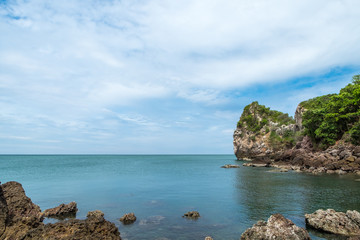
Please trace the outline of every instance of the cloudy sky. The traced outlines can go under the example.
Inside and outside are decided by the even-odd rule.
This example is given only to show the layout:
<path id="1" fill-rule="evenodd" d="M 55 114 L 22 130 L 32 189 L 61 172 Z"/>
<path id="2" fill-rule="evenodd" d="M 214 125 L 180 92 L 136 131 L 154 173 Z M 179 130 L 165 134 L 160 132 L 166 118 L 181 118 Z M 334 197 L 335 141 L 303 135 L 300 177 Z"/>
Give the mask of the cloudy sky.
<path id="1" fill-rule="evenodd" d="M 293 114 L 298 102 L 323 94 L 334 93 L 351 81 L 352 75 L 360 73 L 360 1 L 356 0 L 191 0 L 172 1 L 164 0 L 73 0 L 65 1 L 43 0 L 10 1 L 0 0 L 0 153 L 95 153 L 121 154 L 232 153 L 232 134 L 244 106 L 256 100 L 274 109 Z"/>

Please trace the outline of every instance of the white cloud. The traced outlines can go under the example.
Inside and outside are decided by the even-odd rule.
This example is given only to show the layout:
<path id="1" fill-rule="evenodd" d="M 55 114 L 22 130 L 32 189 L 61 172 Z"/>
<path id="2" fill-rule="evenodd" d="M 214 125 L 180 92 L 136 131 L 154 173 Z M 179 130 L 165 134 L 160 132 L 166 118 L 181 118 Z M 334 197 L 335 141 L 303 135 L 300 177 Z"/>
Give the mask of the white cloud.
<path id="1" fill-rule="evenodd" d="M 238 118 L 220 106 L 230 108 L 235 97 L 226 95 L 232 90 L 241 91 L 246 87 L 286 81 L 303 76 L 320 75 L 335 67 L 359 66 L 360 60 L 360 29 L 359 0 L 311 1 L 262 0 L 222 1 L 218 0 L 172 1 L 161 0 L 141 1 L 79 1 L 20 0 L 1 3 L 0 10 L 0 86 L 1 130 L 9 136 L 22 136 L 19 131 L 23 131 L 37 139 L 50 139 L 49 143 L 65 139 L 79 139 L 98 134 L 100 139 L 110 139 L 116 136 L 111 130 L 128 127 L 120 124 L 138 124 L 151 133 L 176 126 L 183 129 L 198 126 L 197 132 L 214 126 L 209 120 L 228 122 Z M 219 134 L 228 134 L 231 127 L 220 124 Z M 45 132 L 53 133 L 56 137 L 44 136 Z M 181 113 L 194 119 L 183 119 Z M 113 114 L 102 110 L 110 108 Z M 134 134 L 122 130 L 121 134 Z M 149 107 L 151 100 L 156 104 Z"/>

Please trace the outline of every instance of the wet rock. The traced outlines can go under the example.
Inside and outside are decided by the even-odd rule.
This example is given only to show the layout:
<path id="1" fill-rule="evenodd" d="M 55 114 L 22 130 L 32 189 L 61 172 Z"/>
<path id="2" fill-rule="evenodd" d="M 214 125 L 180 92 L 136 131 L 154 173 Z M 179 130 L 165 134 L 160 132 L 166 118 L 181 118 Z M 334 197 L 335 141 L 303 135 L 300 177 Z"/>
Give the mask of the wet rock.
<path id="1" fill-rule="evenodd" d="M 333 209 L 329 209 L 325 210 L 320 209 L 315 212 L 311 214 L 305 214 L 306 224 L 311 227 L 318 230 L 335 234 L 339 234 L 349 236 L 354 236 L 360 235 L 360 213 L 356 211 L 349 211 L 349 210 L 345 213 L 341 212 L 337 212 Z"/>
<path id="2" fill-rule="evenodd" d="M 124 214 L 120 219 L 121 222 L 123 222 L 123 224 L 131 224 L 135 222 L 136 220 L 136 215 L 135 217 L 134 213 L 126 213 L 128 214 Z"/>
<path id="3" fill-rule="evenodd" d="M 16 182 L 10 182 L 0 185 L 0 240 L 7 240 L 24 239 L 28 240 L 33 239 L 37 240 L 44 239 L 62 240 L 79 239 L 86 239 L 90 240 L 94 239 L 109 239 L 120 240 L 120 233 L 114 224 L 109 222 L 104 219 L 104 214 L 100 211 L 89 212 L 86 220 L 77 220 L 75 219 L 53 224 L 43 224 L 43 215 L 41 212 L 40 207 L 35 204 L 26 196 L 21 184 Z"/>
<path id="4" fill-rule="evenodd" d="M 284 172 L 288 172 L 288 169 L 282 168 L 278 168 L 280 169 L 274 169 L 267 172 L 280 172 L 278 173 Z"/>
<path id="5" fill-rule="evenodd" d="M 87 214 L 87 219 L 83 220 L 73 219 L 53 224 L 47 224 L 32 230 L 27 233 L 23 239 L 24 240 L 59 239 L 69 240 L 72 239 L 85 239 L 90 240 L 103 239 L 120 240 L 120 234 L 117 228 L 114 224 L 109 222 L 104 219 L 104 215 L 101 211 L 97 210 Z"/>
<path id="6" fill-rule="evenodd" d="M 271 215 L 267 222 L 263 221 L 259 221 L 258 223 L 254 224 L 252 228 L 247 229 L 241 236 L 241 240 L 255 240 L 259 239 L 268 240 L 272 239 L 285 240 L 306 240 L 310 239 L 308 232 L 304 229 L 297 226 L 290 220 L 286 218 L 280 214 Z"/>
<path id="7" fill-rule="evenodd" d="M 269 167 L 269 164 L 265 163 L 244 163 L 243 166 L 254 167 Z"/>
<path id="8" fill-rule="evenodd" d="M 43 216 L 46 217 L 50 217 L 63 219 L 69 217 L 76 217 L 76 212 L 78 211 L 76 202 L 71 202 L 68 204 L 62 204 L 57 207 L 45 210 L 43 213 Z"/>
<path id="9" fill-rule="evenodd" d="M 340 169 L 341 170 L 336 170 L 335 173 L 341 175 L 346 174 L 346 171 L 344 171 Z"/>
<path id="10" fill-rule="evenodd" d="M 182 216 L 187 218 L 196 219 L 200 217 L 200 216 L 199 212 L 195 211 L 191 211 L 186 213 Z"/>
<path id="11" fill-rule="evenodd" d="M 8 210 L 5 198 L 3 194 L 2 187 L 0 184 L 0 236 L 2 235 L 6 228 L 6 223 L 8 214 Z"/>
<path id="12" fill-rule="evenodd" d="M 104 213 L 103 212 L 99 210 L 94 210 L 96 211 L 92 211 L 88 212 L 87 216 L 87 220 L 95 223 L 100 223 L 105 221 L 104 217 Z"/>
<path id="13" fill-rule="evenodd" d="M 223 168 L 240 168 L 240 166 L 239 165 L 227 164 L 223 166 L 220 167 Z"/>
<path id="14" fill-rule="evenodd" d="M 2 199 L 0 202 L 2 202 L 2 212 L 7 212 L 6 214 L 7 216 L 5 224 L 5 228 L 3 232 L 2 238 L 7 239 L 20 239 L 31 229 L 41 226 L 43 218 L 41 212 L 40 207 L 32 202 L 30 198 L 25 195 L 25 191 L 20 183 L 12 181 L 1 185 L 2 191 Z M 3 206 L 4 202 L 6 205 L 6 207 Z"/>

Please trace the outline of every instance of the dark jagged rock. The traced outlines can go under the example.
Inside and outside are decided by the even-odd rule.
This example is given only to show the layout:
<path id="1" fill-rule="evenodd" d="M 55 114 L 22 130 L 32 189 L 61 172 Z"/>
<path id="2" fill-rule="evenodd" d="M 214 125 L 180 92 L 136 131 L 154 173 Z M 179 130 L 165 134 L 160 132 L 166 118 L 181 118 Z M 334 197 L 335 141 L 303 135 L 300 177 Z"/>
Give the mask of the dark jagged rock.
<path id="1" fill-rule="evenodd" d="M 104 219 L 104 215 L 101 211 L 97 210 L 88 213 L 86 220 L 80 220 L 74 219 L 56 223 L 54 224 L 47 224 L 30 231 L 26 235 L 22 240 L 30 240 L 53 239 L 55 240 L 60 239 L 64 240 L 77 239 L 83 239 L 92 240 L 103 239 L 120 240 L 120 234 L 117 228 L 114 224 L 109 222 Z"/>
<path id="2" fill-rule="evenodd" d="M 43 212 L 43 216 L 46 217 L 51 217 L 55 218 L 64 219 L 68 217 L 76 217 L 76 212 L 78 211 L 76 202 L 71 202 L 68 204 L 61 204 L 57 207 L 49 209 L 47 209 Z"/>
<path id="3" fill-rule="evenodd" d="M 263 221 L 260 221 L 253 225 L 253 227 L 246 230 L 241 236 L 241 240 L 258 240 L 256 239 L 270 240 L 274 239 L 281 240 L 309 240 L 310 236 L 306 230 L 297 226 L 290 220 L 286 218 L 280 214 L 271 215 L 267 222 Z"/>
<path id="4" fill-rule="evenodd" d="M 119 219 L 122 223 L 128 225 L 126 224 L 131 224 L 135 222 L 136 220 L 136 215 L 135 217 L 134 213 L 129 213 L 125 214 Z"/>
<path id="5" fill-rule="evenodd" d="M 239 165 L 227 164 L 223 166 L 220 167 L 223 168 L 240 168 L 240 166 Z"/>
<path id="6" fill-rule="evenodd" d="M 30 198 L 27 197 L 23 188 L 21 184 L 17 182 L 8 182 L 1 185 L 2 191 L 2 212 L 7 212 L 6 215 L 7 215 L 5 229 L 1 238 L 4 239 L 20 239 L 30 230 L 37 227 L 43 225 L 42 221 L 43 219 L 41 213 L 40 207 L 33 203 Z M 3 205 L 5 202 L 6 206 Z"/>
<path id="7" fill-rule="evenodd" d="M 195 211 L 191 211 L 186 213 L 182 216 L 184 217 L 192 219 L 196 219 L 200 217 L 200 216 L 199 212 Z"/>
<path id="8" fill-rule="evenodd" d="M 43 215 L 41 212 L 40 207 L 33 203 L 25 194 L 25 192 L 21 184 L 16 182 L 9 182 L 4 184 L 0 185 L 0 240 L 31 239 L 62 239 L 66 240 L 75 239 L 112 239 L 116 240 L 121 239 L 119 231 L 114 224 L 109 222 L 104 219 L 104 214 L 100 211 L 89 212 L 86 220 L 70 220 L 53 224 L 43 224 Z"/>
<path id="9" fill-rule="evenodd" d="M 6 228 L 6 224 L 8 215 L 8 210 L 5 198 L 3 192 L 1 184 L 0 187 L 0 238 L 4 232 Z"/>
<path id="10" fill-rule="evenodd" d="M 325 210 L 319 209 L 313 213 L 305 215 L 306 224 L 311 227 L 318 230 L 335 234 L 339 234 L 349 236 L 360 236 L 360 213 L 356 211 L 351 211 L 349 210 L 345 213 L 341 212 L 337 212 L 333 209 L 329 209 Z"/>

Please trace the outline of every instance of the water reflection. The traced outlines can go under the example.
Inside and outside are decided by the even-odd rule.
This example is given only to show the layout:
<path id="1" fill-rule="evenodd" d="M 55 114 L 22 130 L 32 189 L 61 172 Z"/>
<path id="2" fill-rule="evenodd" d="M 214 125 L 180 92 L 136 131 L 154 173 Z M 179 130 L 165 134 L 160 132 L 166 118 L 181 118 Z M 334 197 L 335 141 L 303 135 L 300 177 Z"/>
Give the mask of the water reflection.
<path id="1" fill-rule="evenodd" d="M 360 183 L 355 181 L 355 176 L 349 175 L 345 176 L 331 175 L 321 175 L 321 176 L 309 174 L 290 172 L 281 173 L 277 172 L 268 172 L 269 169 L 263 168 L 254 168 L 246 167 L 237 172 L 235 192 L 237 203 L 242 206 L 244 218 L 252 221 L 252 224 L 261 219 L 266 219 L 271 215 L 275 213 L 280 213 L 294 221 L 298 226 L 305 227 L 304 214 L 311 213 L 319 209 L 333 208 L 337 211 L 356 210 L 360 211 Z M 318 237 L 330 239 L 328 235 L 325 236 L 315 232 Z"/>

